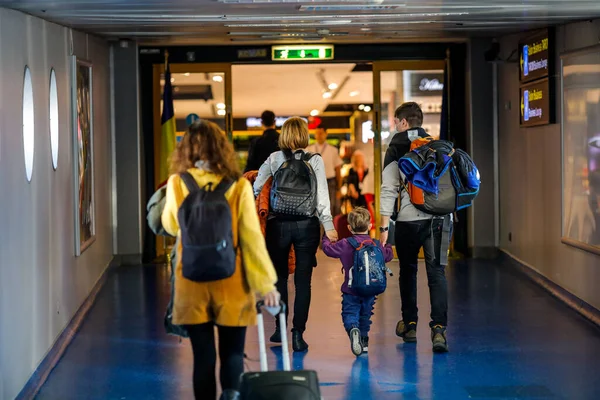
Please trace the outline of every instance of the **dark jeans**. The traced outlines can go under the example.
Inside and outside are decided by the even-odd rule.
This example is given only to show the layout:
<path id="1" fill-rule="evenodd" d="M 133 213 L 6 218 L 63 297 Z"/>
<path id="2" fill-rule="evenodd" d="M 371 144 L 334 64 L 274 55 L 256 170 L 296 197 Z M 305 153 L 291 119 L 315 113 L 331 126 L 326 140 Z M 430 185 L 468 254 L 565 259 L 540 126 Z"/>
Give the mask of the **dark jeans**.
<path id="1" fill-rule="evenodd" d="M 371 318 L 375 301 L 375 297 L 361 297 L 343 293 L 342 296 L 342 318 L 345 330 L 348 332 L 353 328 L 359 328 L 362 337 L 367 337 L 370 330 Z"/>
<path id="2" fill-rule="evenodd" d="M 296 266 L 294 277 L 296 293 L 294 307 L 293 329 L 301 332 L 305 331 L 308 317 L 311 298 L 311 281 L 313 269 L 316 265 L 316 253 L 320 240 L 320 224 L 317 218 L 305 219 L 307 220 L 294 221 L 274 219 L 269 220 L 267 224 L 266 238 L 267 248 L 278 275 L 277 289 L 281 295 L 281 300 L 286 303 L 286 318 L 289 310 L 288 295 L 288 257 L 292 244 L 295 250 Z"/>
<path id="3" fill-rule="evenodd" d="M 215 377 L 216 361 L 214 323 L 196 325 L 186 325 L 192 347 L 194 363 L 193 380 L 194 394 L 196 399 L 216 399 L 216 381 Z M 220 369 L 220 382 L 223 390 L 239 390 L 240 378 L 243 372 L 243 363 L 246 329 L 245 327 L 226 327 L 218 326 Z"/>
<path id="4" fill-rule="evenodd" d="M 395 241 L 400 264 L 400 271 L 399 278 L 403 320 L 407 322 L 417 322 L 418 318 L 417 297 L 417 281 L 418 253 L 423 246 L 430 294 L 431 310 L 431 321 L 430 326 L 438 325 L 447 326 L 447 284 L 444 265 L 440 265 L 440 255 L 443 219 L 434 219 L 406 222 L 395 222 Z"/>

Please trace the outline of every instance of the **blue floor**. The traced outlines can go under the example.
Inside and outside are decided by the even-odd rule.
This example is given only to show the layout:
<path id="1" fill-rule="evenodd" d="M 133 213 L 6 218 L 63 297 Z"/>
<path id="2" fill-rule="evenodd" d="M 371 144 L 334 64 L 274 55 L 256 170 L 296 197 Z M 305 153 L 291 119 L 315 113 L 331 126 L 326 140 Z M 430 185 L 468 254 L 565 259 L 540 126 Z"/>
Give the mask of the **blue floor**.
<path id="1" fill-rule="evenodd" d="M 338 264 L 319 255 L 319 265 L 313 277 L 313 300 L 306 338 L 311 347 L 306 355 L 294 355 L 293 366 L 297 369 L 314 369 L 319 373 L 323 399 L 387 400 L 393 399 L 600 399 L 600 331 L 567 308 L 511 267 L 488 261 L 471 261 L 458 263 L 448 268 L 450 325 L 448 329 L 450 354 L 432 354 L 428 327 L 428 292 L 424 267 L 419 271 L 419 290 L 420 318 L 417 344 L 405 344 L 394 335 L 400 309 L 398 285 L 394 278 L 376 306 L 369 355 L 356 358 L 351 354 L 347 337 L 341 324 L 339 287 L 342 278 Z M 120 267 L 112 272 L 79 332 L 56 368 L 52 372 L 37 398 L 62 400 L 77 399 L 193 399 L 191 383 L 192 359 L 189 343 L 166 335 L 161 323 L 168 298 L 168 271 L 162 266 Z M 248 334 L 247 353 L 251 360 L 258 359 L 257 334 L 252 328 Z M 281 365 L 281 350 L 273 346 L 269 351 L 271 366 Z M 248 361 L 247 369 L 258 370 L 258 362 Z M 391 268 L 397 272 L 397 262 Z"/>

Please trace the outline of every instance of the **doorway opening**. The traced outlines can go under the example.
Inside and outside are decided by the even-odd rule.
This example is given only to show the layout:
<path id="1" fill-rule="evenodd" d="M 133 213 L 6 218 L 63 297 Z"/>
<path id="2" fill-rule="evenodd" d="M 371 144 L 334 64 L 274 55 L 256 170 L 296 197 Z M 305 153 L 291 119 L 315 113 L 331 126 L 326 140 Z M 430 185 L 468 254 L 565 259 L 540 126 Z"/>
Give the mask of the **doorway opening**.
<path id="1" fill-rule="evenodd" d="M 209 120 L 219 125 L 229 136 L 237 153 L 241 170 L 245 168 L 251 141 L 264 133 L 260 118 L 263 111 L 268 110 L 275 112 L 277 130 L 290 116 L 298 116 L 307 120 L 311 133 L 311 145 L 317 141 L 315 135 L 320 128 L 327 128 L 326 144 L 334 148 L 342 161 L 341 172 L 334 208 L 339 215 L 345 214 L 356 204 L 354 191 L 349 189 L 347 178 L 353 168 L 362 165 L 369 173 L 361 175 L 359 194 L 368 198 L 368 207 L 372 213 L 374 226 L 378 226 L 382 163 L 388 146 L 395 133 L 394 122 L 394 111 L 403 102 L 414 101 L 420 104 L 424 114 L 423 128 L 438 139 L 442 125 L 442 105 L 446 60 L 425 61 L 388 61 L 365 63 L 241 64 L 174 64 L 170 65 L 174 110 L 178 138 L 182 137 L 188 125 L 197 118 Z M 163 107 L 161 99 L 164 86 L 164 65 L 155 65 L 155 144 L 160 143 L 160 113 Z"/>

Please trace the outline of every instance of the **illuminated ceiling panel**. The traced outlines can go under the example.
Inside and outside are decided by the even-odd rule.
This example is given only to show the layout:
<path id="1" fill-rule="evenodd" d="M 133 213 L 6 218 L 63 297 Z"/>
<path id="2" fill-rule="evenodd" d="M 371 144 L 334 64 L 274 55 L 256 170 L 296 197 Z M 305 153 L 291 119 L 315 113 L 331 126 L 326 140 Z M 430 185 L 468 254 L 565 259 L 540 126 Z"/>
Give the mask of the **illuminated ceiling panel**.
<path id="1" fill-rule="evenodd" d="M 115 39 L 136 39 L 145 44 L 218 44 L 235 42 L 284 41 L 289 43 L 320 40 L 331 43 L 348 43 L 414 40 L 451 40 L 481 35 L 494 35 L 525 30 L 569 21 L 589 19 L 600 16 L 600 0 L 411 0 L 172 0 L 168 2 L 156 0 L 98 0 L 94 1 L 68 0 L 0 0 L 0 6 L 20 10 L 63 25 Z M 298 35 L 285 35 L 291 30 Z M 251 34 L 236 35 L 237 31 Z"/>

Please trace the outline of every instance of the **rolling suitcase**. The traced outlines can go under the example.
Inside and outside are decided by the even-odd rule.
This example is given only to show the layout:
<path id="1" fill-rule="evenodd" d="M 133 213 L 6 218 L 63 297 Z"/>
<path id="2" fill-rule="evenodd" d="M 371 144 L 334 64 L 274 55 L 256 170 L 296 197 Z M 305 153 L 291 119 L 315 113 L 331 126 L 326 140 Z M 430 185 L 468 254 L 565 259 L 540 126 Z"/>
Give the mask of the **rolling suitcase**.
<path id="1" fill-rule="evenodd" d="M 318 378 L 315 371 L 291 371 L 291 367 L 287 335 L 282 333 L 283 371 L 268 371 L 265 337 L 264 322 L 262 311 L 265 302 L 259 301 L 257 305 L 257 317 L 261 372 L 248 372 L 242 375 L 241 390 L 241 400 L 321 400 Z M 279 314 L 281 333 L 287 332 L 285 313 L 286 305 L 282 302 Z"/>

